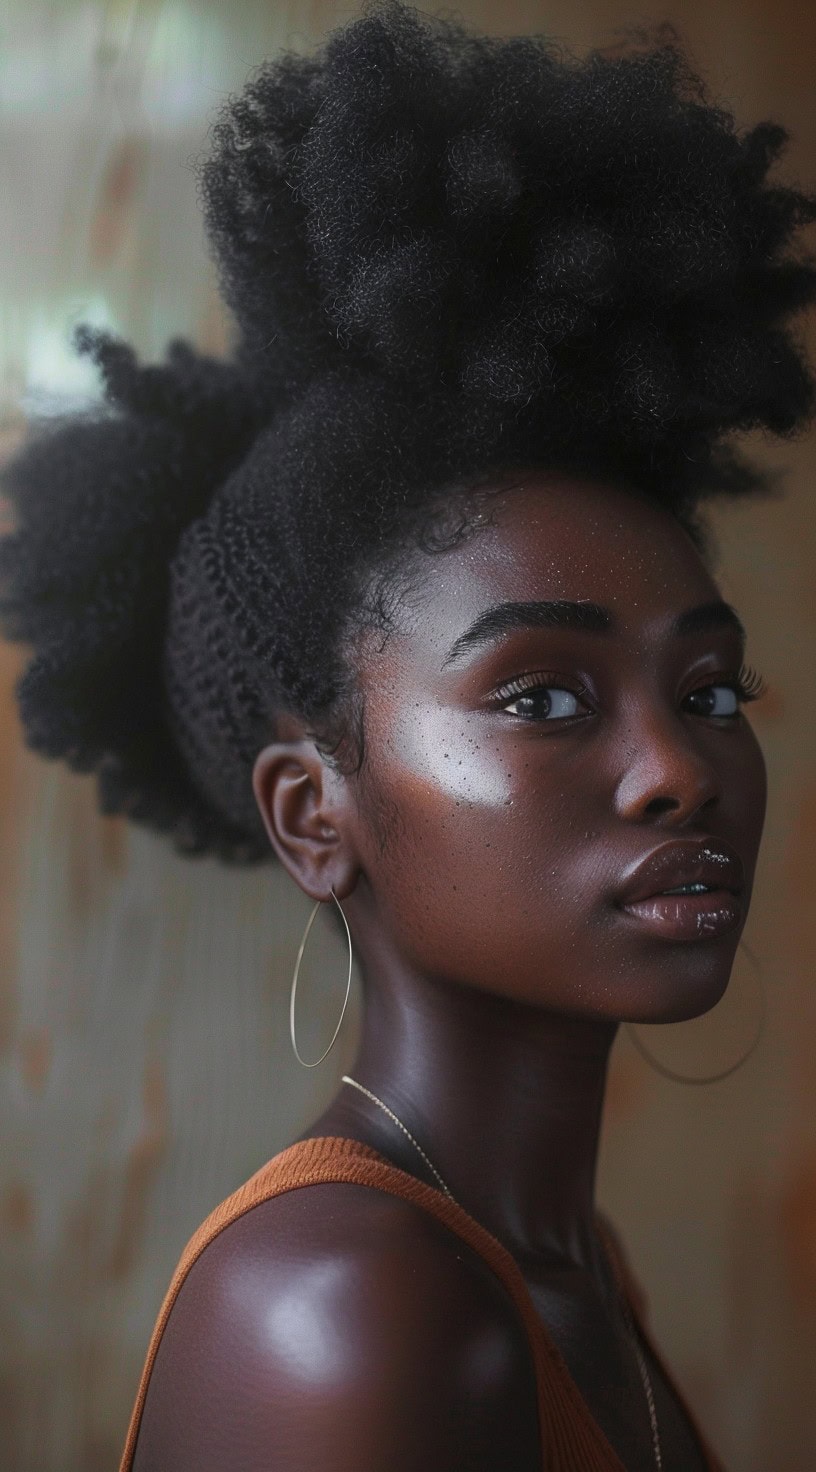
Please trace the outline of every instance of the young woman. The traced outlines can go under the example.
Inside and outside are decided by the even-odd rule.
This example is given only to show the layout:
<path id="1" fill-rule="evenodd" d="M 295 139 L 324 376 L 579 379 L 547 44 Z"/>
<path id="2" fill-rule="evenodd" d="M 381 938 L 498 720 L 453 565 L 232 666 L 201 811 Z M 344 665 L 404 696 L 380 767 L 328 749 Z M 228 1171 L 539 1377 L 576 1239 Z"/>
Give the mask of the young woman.
<path id="1" fill-rule="evenodd" d="M 784 435 L 809 421 L 814 385 L 786 321 L 816 294 L 815 268 L 790 250 L 816 200 L 766 178 L 787 137 L 774 123 L 744 132 L 708 98 L 670 33 L 578 61 L 539 38 L 491 41 L 387 3 L 336 33 L 318 55 L 269 62 L 225 109 L 201 176 L 206 217 L 238 333 L 230 362 L 212 362 L 176 340 L 162 366 L 140 366 L 128 346 L 87 330 L 78 339 L 104 372 L 107 408 L 33 432 L 5 475 L 19 521 L 2 548 L 5 631 L 35 647 L 18 692 L 27 738 L 38 751 L 98 774 L 102 806 L 164 831 L 181 850 L 248 862 L 274 856 L 347 933 L 364 982 L 360 1055 L 324 1115 L 209 1217 L 186 1249 L 155 1328 L 123 1458 L 122 1472 L 534 1472 L 699 1472 L 720 1467 L 649 1334 L 641 1293 L 593 1192 L 608 1058 L 621 1021 L 669 1022 L 703 1014 L 723 996 L 748 910 L 766 802 L 763 756 L 742 707 L 761 692 L 737 613 L 719 594 L 703 517 L 705 499 L 762 490 L 762 477 L 726 443 L 727 432 L 759 426 Z"/>

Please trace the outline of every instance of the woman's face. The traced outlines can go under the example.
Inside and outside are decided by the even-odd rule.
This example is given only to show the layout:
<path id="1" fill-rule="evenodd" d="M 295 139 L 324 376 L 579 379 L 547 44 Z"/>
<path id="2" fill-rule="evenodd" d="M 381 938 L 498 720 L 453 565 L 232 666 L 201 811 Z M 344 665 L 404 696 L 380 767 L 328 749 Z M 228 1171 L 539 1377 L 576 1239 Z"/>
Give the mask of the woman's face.
<path id="1" fill-rule="evenodd" d="M 422 584 L 403 608 L 400 630 L 387 640 L 367 639 L 361 665 L 366 755 L 357 795 L 357 848 L 377 923 L 406 962 L 432 978 L 583 1016 L 660 1022 L 697 1015 L 715 1004 L 725 989 L 748 907 L 766 807 L 765 765 L 758 742 L 732 691 L 744 661 L 741 635 L 691 540 L 667 512 L 625 489 L 533 473 L 494 500 L 492 523 L 449 551 L 424 555 Z M 742 894 L 644 903 L 636 911 L 623 909 L 621 892 L 642 860 L 676 840 L 709 846 L 715 870 L 723 847 L 743 864 Z M 604 612 L 571 609 L 571 626 L 555 621 L 565 603 L 598 605 Z M 652 893 L 680 883 L 670 867 L 652 883 Z M 712 603 L 721 610 L 686 618 L 686 630 L 674 628 L 679 618 Z"/>

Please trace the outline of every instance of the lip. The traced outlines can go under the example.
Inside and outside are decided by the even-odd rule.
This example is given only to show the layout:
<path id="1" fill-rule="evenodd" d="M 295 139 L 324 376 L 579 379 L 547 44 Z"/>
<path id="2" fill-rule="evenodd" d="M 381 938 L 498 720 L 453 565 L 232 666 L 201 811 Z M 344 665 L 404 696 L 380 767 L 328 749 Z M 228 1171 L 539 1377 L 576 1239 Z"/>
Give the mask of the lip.
<path id="1" fill-rule="evenodd" d="M 722 840 L 713 838 L 706 840 L 675 840 L 652 852 L 629 873 L 614 899 L 618 908 L 640 926 L 665 939 L 683 941 L 710 938 L 726 933 L 739 924 L 743 914 L 744 867 L 737 852 Z M 710 885 L 708 892 L 688 895 L 667 895 L 663 891 L 695 883 Z"/>

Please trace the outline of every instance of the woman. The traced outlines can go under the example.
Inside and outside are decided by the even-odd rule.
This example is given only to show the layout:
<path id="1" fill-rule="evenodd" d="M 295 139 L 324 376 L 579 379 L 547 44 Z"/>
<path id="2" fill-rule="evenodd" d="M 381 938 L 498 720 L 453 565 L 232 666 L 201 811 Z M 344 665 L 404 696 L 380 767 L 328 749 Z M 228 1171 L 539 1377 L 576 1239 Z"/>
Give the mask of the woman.
<path id="1" fill-rule="evenodd" d="M 771 123 L 744 133 L 709 99 L 669 32 L 578 61 L 537 38 L 491 41 L 387 3 L 336 33 L 317 56 L 269 63 L 225 109 L 201 175 L 206 218 L 237 332 L 232 360 L 219 364 L 174 341 L 164 366 L 140 367 L 129 347 L 86 329 L 78 339 L 104 372 L 109 410 L 34 432 L 6 474 L 19 525 L 2 549 L 5 630 L 36 648 L 18 691 L 29 743 L 99 777 L 101 805 L 168 833 L 178 848 L 248 863 L 276 855 L 302 889 L 346 926 L 365 986 L 361 1051 L 324 1115 L 214 1212 L 187 1247 L 156 1325 L 123 1458 L 123 1472 L 491 1469 L 695 1472 L 720 1466 L 647 1331 L 644 1302 L 613 1228 L 593 1202 L 608 1055 L 621 1021 L 670 1022 L 703 1014 L 723 996 L 748 910 L 765 809 L 764 758 L 742 709 L 763 687 L 744 659 L 744 629 L 717 589 L 702 511 L 705 498 L 761 491 L 763 478 L 723 439 L 751 426 L 786 435 L 809 421 L 814 383 L 785 321 L 816 294 L 814 267 L 788 250 L 816 200 L 765 178 L 787 135 Z"/>

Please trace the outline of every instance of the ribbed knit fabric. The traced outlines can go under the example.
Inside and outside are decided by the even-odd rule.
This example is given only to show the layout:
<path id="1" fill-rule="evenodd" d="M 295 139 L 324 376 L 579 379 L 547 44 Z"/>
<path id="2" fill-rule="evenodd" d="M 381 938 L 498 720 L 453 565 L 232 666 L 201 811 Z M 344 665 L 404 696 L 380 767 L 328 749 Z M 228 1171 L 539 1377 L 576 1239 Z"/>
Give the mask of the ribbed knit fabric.
<path id="1" fill-rule="evenodd" d="M 164 1328 L 187 1273 L 210 1242 L 231 1223 L 257 1205 L 284 1192 L 324 1182 L 356 1183 L 412 1201 L 444 1223 L 484 1259 L 514 1302 L 527 1333 L 536 1376 L 543 1472 L 627 1472 L 592 1414 L 562 1356 L 537 1313 L 520 1268 L 505 1247 L 462 1208 L 443 1193 L 393 1165 L 376 1150 L 357 1141 L 339 1137 L 321 1137 L 297 1142 L 280 1152 L 215 1209 L 194 1234 L 184 1250 L 159 1313 L 148 1350 L 119 1471 L 130 1472 L 150 1376 Z M 608 1248 L 618 1265 L 634 1317 L 648 1345 L 696 1433 L 711 1472 L 725 1472 L 702 1433 L 651 1338 L 645 1323 L 645 1301 L 612 1224 L 599 1212 L 598 1221 Z"/>

